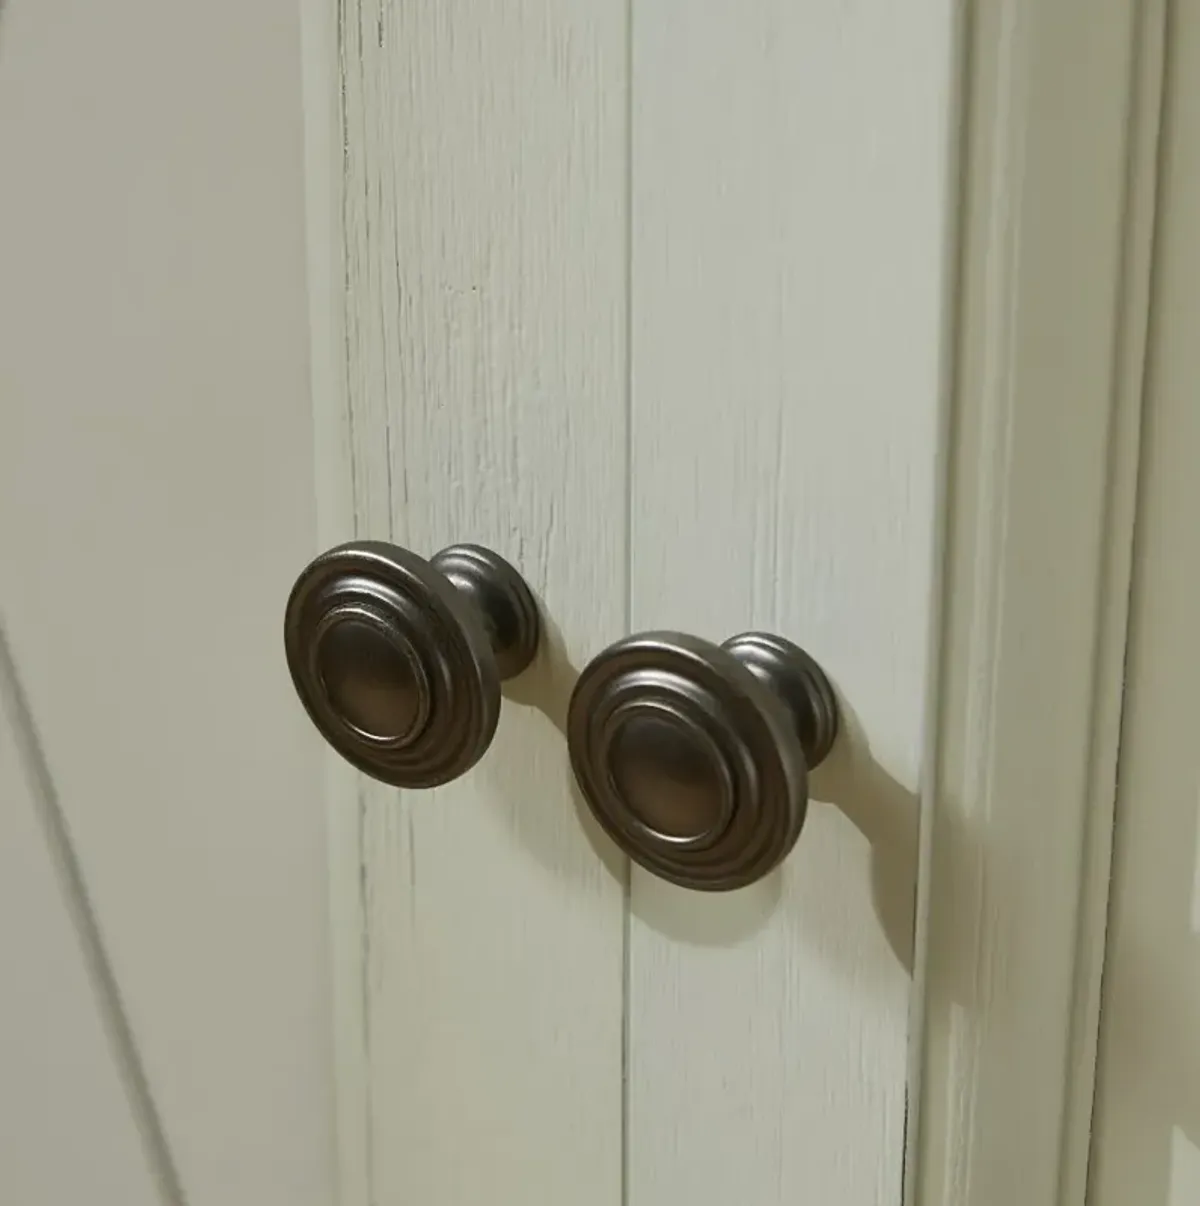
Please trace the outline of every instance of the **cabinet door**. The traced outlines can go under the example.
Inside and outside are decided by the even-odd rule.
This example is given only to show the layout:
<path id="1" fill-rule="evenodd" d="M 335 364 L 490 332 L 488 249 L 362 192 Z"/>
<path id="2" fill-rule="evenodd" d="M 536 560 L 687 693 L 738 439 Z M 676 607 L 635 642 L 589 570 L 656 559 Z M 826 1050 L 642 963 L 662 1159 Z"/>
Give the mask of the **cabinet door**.
<path id="1" fill-rule="evenodd" d="M 319 755 L 286 677 L 279 622 L 292 575 L 316 545 L 306 274 L 300 18 L 292 0 L 9 2 L 0 14 L 0 749 L 0 1201 L 38 1206 L 80 1201 L 241 1206 L 328 1206 L 334 1194 L 325 824 Z"/>
<path id="2" fill-rule="evenodd" d="M 462 539 L 493 546 L 524 571 L 543 603 L 549 648 L 509 692 L 495 744 L 474 772 L 436 792 L 401 792 L 365 780 L 334 785 L 344 1171 L 359 1201 L 785 1204 L 814 1194 L 830 1202 L 895 1202 L 901 1175 L 922 702 L 931 580 L 952 61 L 951 7 L 598 0 L 421 5 L 349 0 L 332 27 L 333 325 L 321 449 L 331 536 L 389 539 L 425 554 Z M 814 800 L 799 845 L 779 870 L 741 891 L 708 895 L 669 885 L 628 864 L 590 822 L 571 777 L 562 723 L 577 671 L 609 642 L 641 628 L 675 628 L 716 641 L 757 626 L 804 644 L 827 668 L 844 702 L 844 735 L 811 784 Z"/>

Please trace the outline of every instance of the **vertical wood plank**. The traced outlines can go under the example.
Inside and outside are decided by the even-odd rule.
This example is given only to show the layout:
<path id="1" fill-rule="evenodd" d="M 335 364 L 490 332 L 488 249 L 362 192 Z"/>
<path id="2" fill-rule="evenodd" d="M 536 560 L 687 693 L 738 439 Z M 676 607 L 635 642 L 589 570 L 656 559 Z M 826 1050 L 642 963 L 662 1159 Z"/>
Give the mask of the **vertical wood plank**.
<path id="1" fill-rule="evenodd" d="M 345 146 L 346 362 L 356 528 L 430 554 L 451 541 L 474 540 L 496 547 L 520 567 L 544 601 L 549 647 L 526 677 L 511 686 L 493 751 L 470 776 L 437 792 L 404 795 L 364 783 L 361 798 L 366 1060 L 372 1201 L 577 1203 L 581 1206 L 616 1206 L 621 1192 L 623 872 L 598 858 L 577 818 L 561 724 L 576 665 L 624 629 L 626 621 L 626 24 L 624 0 L 457 0 L 432 6 L 344 0 L 340 31 Z"/>
<path id="2" fill-rule="evenodd" d="M 830 763 L 813 778 L 814 804 L 798 846 L 780 872 L 736 894 L 704 898 L 634 871 L 630 946 L 629 1204 L 776 1205 L 803 1200 L 891 1204 L 899 1191 L 904 1130 L 908 978 L 934 506 L 934 465 L 941 372 L 952 26 L 949 1 L 925 5 L 795 3 L 790 0 L 639 0 L 633 15 L 632 233 L 632 627 L 679 627 L 718 640 L 753 626 L 776 630 L 806 646 L 828 669 L 847 705 L 846 732 Z"/>

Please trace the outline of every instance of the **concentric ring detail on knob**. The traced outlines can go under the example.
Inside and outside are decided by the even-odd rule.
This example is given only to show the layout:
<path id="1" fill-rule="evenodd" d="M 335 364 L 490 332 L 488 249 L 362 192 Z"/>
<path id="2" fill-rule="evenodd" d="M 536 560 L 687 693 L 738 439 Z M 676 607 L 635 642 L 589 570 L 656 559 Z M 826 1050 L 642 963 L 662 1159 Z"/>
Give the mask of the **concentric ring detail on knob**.
<path id="1" fill-rule="evenodd" d="M 402 744 L 416 736 L 427 724 L 431 688 L 425 669 L 412 645 L 381 610 L 357 604 L 342 604 L 323 614 L 313 634 L 313 672 L 337 717 L 363 740 L 379 744 Z"/>
<path id="2" fill-rule="evenodd" d="M 355 542 L 321 554 L 301 573 L 289 597 L 285 620 L 285 649 L 294 685 L 310 717 L 335 749 L 365 773 L 398 787 L 425 788 L 448 782 L 469 770 L 487 749 L 497 726 L 500 704 L 500 677 L 483 613 L 437 567 L 413 552 L 382 542 Z"/>
<path id="3" fill-rule="evenodd" d="M 620 640 L 601 653 L 583 671 L 569 704 L 568 733 L 572 766 L 588 804 L 601 825 L 635 861 L 661 877 L 690 888 L 714 891 L 742 887 L 770 871 L 792 848 L 800 832 L 807 808 L 807 771 L 792 715 L 784 701 L 728 650 L 699 638 L 672 632 L 650 632 Z"/>

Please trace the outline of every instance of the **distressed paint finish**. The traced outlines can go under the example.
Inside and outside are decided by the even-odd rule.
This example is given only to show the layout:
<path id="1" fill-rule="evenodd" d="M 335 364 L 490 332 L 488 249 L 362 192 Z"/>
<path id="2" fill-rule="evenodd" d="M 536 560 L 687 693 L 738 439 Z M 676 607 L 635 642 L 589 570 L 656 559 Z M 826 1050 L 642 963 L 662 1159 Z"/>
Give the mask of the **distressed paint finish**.
<path id="1" fill-rule="evenodd" d="M 757 625 L 800 641 L 826 666 L 848 708 L 842 744 L 813 780 L 814 804 L 797 848 L 778 873 L 733 896 L 700 898 L 634 870 L 630 943 L 630 1204 L 784 1206 L 814 1196 L 831 1203 L 897 1202 L 903 1149 L 910 951 L 939 403 L 941 381 L 952 57 L 951 5 L 827 4 L 758 0 L 648 0 L 634 4 L 632 168 L 632 627 L 678 626 L 716 640 Z"/>
<path id="2" fill-rule="evenodd" d="M 577 815 L 561 727 L 577 664 L 626 629 L 626 18 L 624 0 L 534 0 L 396 5 L 346 1 L 338 33 L 344 99 L 345 385 L 356 531 L 430 553 L 455 540 L 487 542 L 518 565 L 544 603 L 549 645 L 532 671 L 510 686 L 493 749 L 469 776 L 437 792 L 403 794 L 363 783 L 360 803 L 364 984 L 361 1072 L 369 1132 L 364 1154 L 366 1191 L 375 1202 L 519 1202 L 617 1206 L 621 1193 L 623 862 L 598 858 Z"/>
<path id="3" fill-rule="evenodd" d="M 494 748 L 475 773 L 440 792 L 408 796 L 361 784 L 358 846 L 364 986 L 346 1116 L 363 1118 L 361 1193 L 377 1200 L 626 1203 L 789 1203 L 814 1190 L 830 1201 L 894 1202 L 900 1186 L 916 823 L 940 378 L 951 50 L 949 3 L 902 15 L 889 5 L 610 3 L 557 0 L 423 6 L 346 2 L 336 31 L 343 101 L 344 385 L 355 530 L 430 552 L 453 539 L 490 541 L 529 574 L 556 629 L 550 657 L 508 705 Z M 630 627 L 675 626 L 719 639 L 754 623 L 780 630 L 822 657 L 847 701 L 847 739 L 815 780 L 813 816 L 789 865 L 759 886 L 728 897 L 685 894 L 638 874 L 627 913 L 623 864 L 579 822 L 558 723 L 579 664 Z"/>

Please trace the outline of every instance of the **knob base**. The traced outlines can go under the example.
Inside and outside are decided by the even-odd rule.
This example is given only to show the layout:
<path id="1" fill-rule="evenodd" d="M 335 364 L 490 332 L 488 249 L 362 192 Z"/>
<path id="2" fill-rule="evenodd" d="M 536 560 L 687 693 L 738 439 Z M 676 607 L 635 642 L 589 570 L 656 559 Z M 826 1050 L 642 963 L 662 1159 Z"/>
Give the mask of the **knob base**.
<path id="1" fill-rule="evenodd" d="M 778 696 L 786 705 L 803 748 L 809 769 L 819 766 L 831 750 L 838 731 L 838 707 L 835 693 L 829 680 L 818 664 L 797 645 L 779 636 L 761 632 L 747 632 L 726 640 L 722 646 Z"/>
<path id="2" fill-rule="evenodd" d="M 539 611 L 533 595 L 521 574 L 501 556 L 489 549 L 474 544 L 458 544 L 447 547 L 430 559 L 430 564 L 447 578 L 462 595 L 475 607 L 482 618 L 493 651 L 497 671 L 501 681 L 514 677 L 529 666 L 536 654 L 540 635 Z"/>

